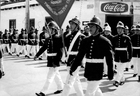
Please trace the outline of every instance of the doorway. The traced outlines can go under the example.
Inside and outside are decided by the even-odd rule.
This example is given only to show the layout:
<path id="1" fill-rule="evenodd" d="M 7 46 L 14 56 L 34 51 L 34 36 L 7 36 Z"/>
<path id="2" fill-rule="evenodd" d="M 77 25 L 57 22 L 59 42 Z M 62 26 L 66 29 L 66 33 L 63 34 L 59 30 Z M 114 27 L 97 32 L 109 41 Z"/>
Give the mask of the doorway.
<path id="1" fill-rule="evenodd" d="M 116 27 L 118 22 L 121 21 L 125 24 L 123 25 L 126 26 L 126 24 L 129 28 L 130 31 L 132 24 L 133 26 L 133 15 L 112 15 L 106 14 L 105 17 L 105 22 L 108 22 L 111 27 L 112 31 L 112 35 L 116 35 L 117 34 Z"/>

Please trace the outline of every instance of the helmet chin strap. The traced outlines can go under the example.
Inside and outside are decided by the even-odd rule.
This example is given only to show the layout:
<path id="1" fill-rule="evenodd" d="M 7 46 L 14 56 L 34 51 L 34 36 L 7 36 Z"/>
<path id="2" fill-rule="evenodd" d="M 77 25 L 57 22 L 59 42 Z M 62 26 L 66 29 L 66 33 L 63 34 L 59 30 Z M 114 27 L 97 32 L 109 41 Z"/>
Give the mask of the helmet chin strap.
<path id="1" fill-rule="evenodd" d="M 75 31 L 79 30 L 76 28 L 78 28 L 77 24 L 76 27 L 70 32 L 73 33 Z M 77 29 L 77 30 L 76 30 L 76 29 Z"/>
<path id="2" fill-rule="evenodd" d="M 93 36 L 97 36 L 99 33 L 100 35 L 99 31 L 99 27 L 96 27 L 96 29 L 94 33 L 94 34 L 91 35 Z"/>

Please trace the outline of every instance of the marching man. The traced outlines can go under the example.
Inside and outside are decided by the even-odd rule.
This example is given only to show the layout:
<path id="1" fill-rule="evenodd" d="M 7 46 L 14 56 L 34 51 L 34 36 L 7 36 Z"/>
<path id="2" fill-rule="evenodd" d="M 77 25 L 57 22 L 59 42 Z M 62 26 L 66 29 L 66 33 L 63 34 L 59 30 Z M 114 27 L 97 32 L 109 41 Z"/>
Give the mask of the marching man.
<path id="1" fill-rule="evenodd" d="M 114 36 L 112 34 L 111 28 L 109 24 L 107 23 L 105 23 L 104 27 L 105 25 L 104 30 L 104 34 L 102 35 L 109 39 L 112 44 L 112 41 Z M 107 75 L 107 65 L 105 60 L 104 67 L 104 75 L 102 76 L 106 77 Z M 116 71 L 115 68 L 115 64 L 114 67 L 114 71 Z"/>
<path id="2" fill-rule="evenodd" d="M 117 87 L 120 85 L 123 85 L 125 81 L 124 75 L 124 71 L 126 67 L 126 64 L 131 61 L 132 55 L 132 46 L 131 41 L 129 37 L 130 36 L 125 35 L 124 32 L 124 28 L 125 28 L 123 23 L 120 21 L 119 21 L 116 28 L 117 28 L 118 35 L 116 35 L 113 39 L 113 45 L 115 54 L 114 56 L 114 60 L 116 64 L 117 68 L 117 73 L 114 84 L 113 85 Z"/>
<path id="3" fill-rule="evenodd" d="M 79 51 L 70 69 L 70 73 L 72 77 L 76 72 L 77 67 L 81 65 L 81 62 L 84 57 L 86 57 L 86 61 L 85 68 L 84 76 L 87 80 L 87 88 L 85 96 L 103 96 L 103 95 L 99 87 L 99 85 L 103 77 L 104 56 L 106 58 L 106 62 L 108 66 L 108 76 L 109 80 L 112 80 L 113 78 L 113 61 L 112 46 L 109 40 L 100 34 L 102 32 L 98 31 L 102 29 L 100 25 L 101 23 L 99 18 L 94 16 L 88 24 L 89 28 L 90 28 L 90 32 L 91 36 L 88 37 L 83 40 L 82 40 L 81 44 L 79 48 Z"/>
<path id="4" fill-rule="evenodd" d="M 50 31 L 49 38 L 46 39 L 43 46 L 40 49 L 36 55 L 35 54 L 34 60 L 36 60 L 47 48 L 47 67 L 49 67 L 48 76 L 47 74 L 47 79 L 40 93 L 36 93 L 37 96 L 46 96 L 48 90 L 50 85 L 51 84 L 54 79 L 55 81 L 55 82 L 57 85 L 57 91 L 53 93 L 56 94 L 61 93 L 61 92 L 63 88 L 63 84 L 59 71 L 60 63 L 62 55 L 62 50 L 63 46 L 62 45 L 62 41 L 61 37 L 57 36 L 56 32 L 58 32 L 58 28 L 56 26 L 53 22 L 51 22 L 48 24 Z"/>
<path id="5" fill-rule="evenodd" d="M 82 33 L 81 35 L 80 28 L 80 22 L 77 18 L 73 18 L 73 19 L 69 21 L 70 27 L 70 32 L 71 30 L 70 34 L 66 34 L 65 37 L 65 44 L 67 48 L 68 52 L 67 50 L 67 55 L 66 59 L 67 67 L 68 72 L 69 72 L 71 64 L 71 63 L 74 59 L 76 56 L 78 52 L 79 47 L 82 40 L 85 37 Z M 84 96 L 83 90 L 80 82 L 79 77 L 78 70 L 77 73 L 73 76 L 72 77 L 69 73 L 67 76 L 63 91 L 62 92 L 61 96 L 68 96 L 71 88 L 74 86 L 75 91 L 76 91 L 78 96 Z"/>
<path id="6" fill-rule="evenodd" d="M 13 34 L 11 36 L 11 53 L 14 53 L 14 51 L 17 55 L 18 49 L 18 38 L 19 34 L 18 36 L 18 30 L 16 29 L 14 29 Z"/>
<path id="7" fill-rule="evenodd" d="M 132 58 L 134 65 L 134 73 L 133 77 L 136 77 L 138 73 L 138 80 L 140 83 L 140 63 L 139 65 L 140 61 L 140 25 L 136 25 L 135 32 L 131 37 L 132 44 L 133 48 L 133 58 Z"/>

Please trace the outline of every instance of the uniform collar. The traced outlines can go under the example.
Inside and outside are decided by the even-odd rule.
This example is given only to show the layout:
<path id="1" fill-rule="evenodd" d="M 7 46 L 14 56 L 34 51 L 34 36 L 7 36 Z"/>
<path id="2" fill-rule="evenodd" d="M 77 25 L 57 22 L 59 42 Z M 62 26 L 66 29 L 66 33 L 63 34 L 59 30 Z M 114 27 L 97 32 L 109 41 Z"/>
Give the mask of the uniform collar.
<path id="1" fill-rule="evenodd" d="M 93 39 L 95 39 L 99 38 L 100 34 L 99 34 L 95 36 L 91 36 L 93 35 L 89 36 Z"/>
<path id="2" fill-rule="evenodd" d="M 70 34 L 75 36 L 78 32 L 79 31 L 75 31 Z"/>

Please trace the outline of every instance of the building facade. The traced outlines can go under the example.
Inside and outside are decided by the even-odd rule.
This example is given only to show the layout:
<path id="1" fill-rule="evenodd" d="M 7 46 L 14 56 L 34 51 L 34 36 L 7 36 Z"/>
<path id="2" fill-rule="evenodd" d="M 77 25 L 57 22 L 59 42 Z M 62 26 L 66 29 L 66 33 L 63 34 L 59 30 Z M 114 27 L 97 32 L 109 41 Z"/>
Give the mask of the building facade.
<path id="1" fill-rule="evenodd" d="M 103 26 L 105 22 L 109 22 L 110 26 L 111 25 L 113 32 L 115 29 L 116 23 L 120 20 L 124 22 L 124 24 L 130 27 L 131 27 L 132 24 L 140 22 L 140 1 L 138 0 L 76 0 L 72 6 L 62 26 L 63 30 L 68 25 L 68 21 L 76 16 L 79 18 L 82 23 L 81 24 L 82 29 L 84 27 L 82 22 L 87 22 L 95 15 L 101 18 L 102 23 L 102 27 Z M 3 31 L 6 29 L 16 28 L 16 29 L 20 30 L 21 28 L 25 28 L 25 23 L 26 19 L 25 12 L 25 3 L 27 2 L 16 2 L 18 3 L 14 3 L 8 4 L 1 6 L 0 25 L 0 30 Z M 47 20 L 50 19 L 50 16 L 42 6 L 35 0 L 31 0 L 30 3 L 30 26 L 33 26 L 39 30 L 39 33 L 42 29 L 42 28 Z M 115 35 L 115 32 L 114 33 Z"/>

